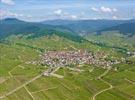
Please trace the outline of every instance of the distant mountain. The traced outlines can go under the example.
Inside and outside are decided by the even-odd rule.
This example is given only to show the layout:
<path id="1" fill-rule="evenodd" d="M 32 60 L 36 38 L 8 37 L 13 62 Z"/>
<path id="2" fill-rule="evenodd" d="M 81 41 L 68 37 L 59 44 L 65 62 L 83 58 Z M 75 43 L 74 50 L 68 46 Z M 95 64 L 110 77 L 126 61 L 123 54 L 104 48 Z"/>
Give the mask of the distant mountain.
<path id="1" fill-rule="evenodd" d="M 49 20 L 51 21 L 47 21 L 41 22 L 46 25 L 60 26 L 64 26 L 62 27 L 66 28 L 71 31 L 77 34 L 84 35 L 88 34 L 92 32 L 99 32 L 97 31 L 101 30 L 115 26 L 122 24 L 131 22 L 135 22 L 135 20 Z"/>
<path id="2" fill-rule="evenodd" d="M 115 26 L 107 28 L 104 29 L 99 31 L 99 33 L 103 32 L 104 31 L 119 31 L 120 33 L 128 36 L 131 37 L 134 35 L 135 35 L 135 22 L 134 21 L 132 22 L 126 23 Z"/>
<path id="3" fill-rule="evenodd" d="M 21 34 L 24 35 L 33 34 L 28 38 L 35 38 L 46 35 L 50 35 L 55 34 L 61 37 L 64 37 L 70 39 L 74 41 L 78 41 L 80 42 L 83 38 L 79 36 L 78 35 L 73 33 L 69 31 L 63 27 L 64 28 L 57 27 L 59 26 L 45 25 L 41 23 L 27 22 L 23 21 L 13 18 L 6 18 L 8 19 L 4 19 L 0 21 L 1 22 L 0 25 L 0 37 L 1 39 L 9 36 L 14 34 L 15 35 Z"/>
<path id="4" fill-rule="evenodd" d="M 97 32 L 97 34 L 99 34 L 104 31 L 112 31 L 117 30 L 123 34 L 125 35 L 132 36 L 135 34 L 135 20 L 51 20 L 37 23 L 35 22 L 27 22 L 23 21 L 13 18 L 8 18 L 6 19 L 0 20 L 0 37 L 1 39 L 9 36 L 13 34 L 16 35 L 20 34 L 24 35 L 33 34 L 28 37 L 29 38 L 37 38 L 46 35 L 50 35 L 55 34 L 61 37 L 64 37 L 74 41 L 79 41 L 79 42 L 83 40 L 83 38 L 78 35 L 84 35 L 89 34 L 93 32 Z"/>
<path id="5" fill-rule="evenodd" d="M 57 19 L 55 20 L 47 20 L 40 23 L 42 23 L 46 25 L 63 25 L 61 26 L 66 25 L 73 24 L 78 22 L 79 21 L 71 20 L 67 20 Z"/>
<path id="6" fill-rule="evenodd" d="M 0 29 L 0 35 L 1 37 L 5 37 L 12 34 L 22 34 L 33 33 L 38 31 L 44 26 L 42 24 L 36 23 L 32 23 L 26 22 L 13 18 L 6 18 L 8 19 L 1 20 Z"/>

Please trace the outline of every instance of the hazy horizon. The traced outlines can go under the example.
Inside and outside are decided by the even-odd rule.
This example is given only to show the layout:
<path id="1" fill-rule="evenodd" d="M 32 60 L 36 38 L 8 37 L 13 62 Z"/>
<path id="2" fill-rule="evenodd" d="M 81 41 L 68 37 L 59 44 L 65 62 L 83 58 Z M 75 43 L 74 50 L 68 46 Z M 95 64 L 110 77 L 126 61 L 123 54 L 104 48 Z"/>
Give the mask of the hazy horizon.
<path id="1" fill-rule="evenodd" d="M 74 1 L 66 0 L 61 0 L 57 1 L 53 0 L 0 0 L 0 15 L 1 19 L 10 17 L 15 18 L 26 21 L 34 22 L 38 22 L 46 20 L 54 20 L 58 19 L 67 20 L 94 20 L 99 19 L 118 20 L 123 20 L 134 19 L 135 17 L 135 1 L 131 0 L 107 0 L 92 0 L 94 1 L 86 0 L 72 0 Z"/>

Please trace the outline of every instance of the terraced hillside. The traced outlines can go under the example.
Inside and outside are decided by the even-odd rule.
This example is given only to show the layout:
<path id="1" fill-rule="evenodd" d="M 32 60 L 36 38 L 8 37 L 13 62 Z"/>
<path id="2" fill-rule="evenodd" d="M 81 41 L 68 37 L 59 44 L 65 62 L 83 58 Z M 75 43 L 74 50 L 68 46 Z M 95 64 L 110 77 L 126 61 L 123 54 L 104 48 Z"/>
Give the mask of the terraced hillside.
<path id="1" fill-rule="evenodd" d="M 0 43 L 0 100 L 58 100 L 135 100 L 135 77 L 134 79 L 135 71 L 135 63 L 126 63 L 126 61 L 122 62 L 122 58 L 124 58 L 126 54 L 120 52 L 116 49 L 112 50 L 112 48 L 98 45 L 96 45 L 88 41 L 80 42 L 73 41 L 66 38 L 55 35 L 50 37 L 46 36 L 38 37 L 40 38 L 31 39 L 25 38 L 28 36 L 24 36 L 16 35 L 12 35 L 5 40 Z M 106 60 L 113 60 L 111 61 L 117 60 L 120 64 L 115 64 L 107 68 L 102 67 L 97 65 L 91 65 L 83 64 L 79 66 L 74 65 L 66 67 L 62 66 L 57 67 L 51 72 L 49 76 L 43 75 L 43 73 L 47 73 L 50 68 L 43 65 L 39 64 L 26 63 L 29 61 L 34 61 L 39 60 L 42 54 L 47 51 L 54 51 L 73 50 L 83 50 L 81 49 L 93 52 L 94 55 L 104 52 L 106 56 Z M 129 61 L 133 60 L 132 56 L 126 57 Z"/>

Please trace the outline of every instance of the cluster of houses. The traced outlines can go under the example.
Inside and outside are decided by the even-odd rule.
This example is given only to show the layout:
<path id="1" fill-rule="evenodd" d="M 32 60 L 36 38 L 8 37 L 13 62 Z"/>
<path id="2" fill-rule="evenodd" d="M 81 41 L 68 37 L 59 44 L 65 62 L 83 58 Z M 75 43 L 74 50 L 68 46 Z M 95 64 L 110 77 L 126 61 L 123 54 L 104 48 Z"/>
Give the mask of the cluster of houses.
<path id="1" fill-rule="evenodd" d="M 135 52 L 127 52 L 127 54 L 128 56 L 135 57 Z"/>
<path id="2" fill-rule="evenodd" d="M 115 62 L 107 61 L 104 59 L 97 59 L 99 58 L 103 58 L 105 55 L 102 53 L 93 54 L 92 52 L 88 52 L 84 50 L 79 50 L 77 51 L 49 51 L 43 54 L 40 60 L 39 62 L 38 60 L 38 64 L 46 65 L 49 66 L 54 67 L 58 67 L 62 66 L 60 67 L 64 66 L 63 67 L 67 66 L 71 65 L 69 66 L 74 65 L 89 64 L 99 65 L 105 67 L 107 67 L 111 65 L 111 64 L 115 64 L 113 63 Z"/>

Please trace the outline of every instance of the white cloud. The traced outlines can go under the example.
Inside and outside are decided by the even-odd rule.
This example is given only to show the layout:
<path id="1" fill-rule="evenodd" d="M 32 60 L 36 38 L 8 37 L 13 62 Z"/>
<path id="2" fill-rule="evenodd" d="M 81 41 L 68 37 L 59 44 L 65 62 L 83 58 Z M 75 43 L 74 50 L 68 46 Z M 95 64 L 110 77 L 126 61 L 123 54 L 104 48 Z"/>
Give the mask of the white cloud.
<path id="1" fill-rule="evenodd" d="M 70 15 L 71 19 L 77 19 L 77 16 L 75 15 Z"/>
<path id="2" fill-rule="evenodd" d="M 96 11 L 94 12 L 98 12 L 100 10 L 98 8 L 92 7 L 91 6 L 91 10 Z"/>
<path id="3" fill-rule="evenodd" d="M 98 8 L 94 7 L 91 7 L 91 10 L 96 12 L 109 13 L 115 12 L 119 11 L 115 8 L 111 8 L 102 6 Z"/>
<path id="4" fill-rule="evenodd" d="M 13 0 L 1 0 L 2 3 L 9 5 L 14 5 L 15 4 Z"/>
<path id="5" fill-rule="evenodd" d="M 117 16 L 113 16 L 112 19 L 117 20 L 119 18 Z"/>
<path id="6" fill-rule="evenodd" d="M 115 8 L 113 8 L 112 11 L 116 12 L 119 11 Z"/>
<path id="7" fill-rule="evenodd" d="M 100 9 L 101 11 L 107 13 L 107 12 L 110 13 L 112 12 L 112 9 L 107 7 L 102 6 Z"/>
<path id="8" fill-rule="evenodd" d="M 53 12 L 58 18 L 63 19 L 77 19 L 78 17 L 77 16 L 64 11 L 62 9 L 58 9 Z"/>
<path id="9" fill-rule="evenodd" d="M 8 12 L 10 11 L 0 9 L 0 15 L 1 19 L 8 17 L 14 16 L 18 16 L 17 15 L 16 13 Z"/>
<path id="10" fill-rule="evenodd" d="M 22 18 L 31 18 L 33 16 L 29 15 L 26 15 L 18 13 L 11 12 L 7 10 L 4 10 L 0 9 L 0 19 L 8 18 L 9 17 Z"/>
<path id="11" fill-rule="evenodd" d="M 59 15 L 61 15 L 63 11 L 61 10 L 63 9 L 58 9 L 54 11 L 54 14 Z"/>

